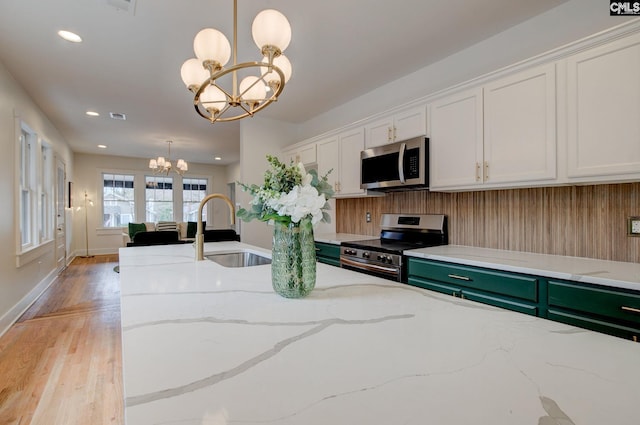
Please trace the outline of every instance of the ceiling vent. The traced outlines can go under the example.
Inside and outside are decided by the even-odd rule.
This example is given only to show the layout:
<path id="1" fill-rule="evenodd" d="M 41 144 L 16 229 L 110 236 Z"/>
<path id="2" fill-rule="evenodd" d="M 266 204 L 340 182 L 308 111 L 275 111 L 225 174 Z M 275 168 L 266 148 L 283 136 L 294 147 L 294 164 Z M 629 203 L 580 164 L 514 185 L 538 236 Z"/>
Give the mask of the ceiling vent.
<path id="1" fill-rule="evenodd" d="M 123 113 L 118 113 L 110 112 L 110 117 L 115 120 L 122 120 L 122 121 L 126 120 L 126 115 Z"/>
<path id="2" fill-rule="evenodd" d="M 135 12 L 136 0 L 106 0 L 106 3 L 110 6 L 120 11 L 123 11 L 134 15 Z"/>

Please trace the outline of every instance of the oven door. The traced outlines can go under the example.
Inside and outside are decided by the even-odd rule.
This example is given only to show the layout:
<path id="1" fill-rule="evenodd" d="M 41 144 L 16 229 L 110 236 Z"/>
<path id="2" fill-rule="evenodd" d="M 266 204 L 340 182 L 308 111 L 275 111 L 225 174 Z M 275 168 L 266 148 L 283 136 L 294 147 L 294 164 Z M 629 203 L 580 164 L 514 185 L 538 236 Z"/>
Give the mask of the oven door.
<path id="1" fill-rule="evenodd" d="M 340 267 L 346 269 L 363 273 L 374 276 L 401 282 L 402 276 L 401 266 L 389 265 L 381 265 L 354 259 L 350 257 L 340 255 Z"/>

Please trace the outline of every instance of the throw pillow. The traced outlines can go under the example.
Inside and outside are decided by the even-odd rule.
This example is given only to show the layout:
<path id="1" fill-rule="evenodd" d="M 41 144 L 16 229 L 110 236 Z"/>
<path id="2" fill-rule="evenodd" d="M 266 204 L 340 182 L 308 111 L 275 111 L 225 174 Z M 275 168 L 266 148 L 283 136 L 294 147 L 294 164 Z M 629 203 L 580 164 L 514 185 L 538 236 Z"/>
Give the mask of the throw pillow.
<path id="1" fill-rule="evenodd" d="M 197 230 L 197 222 L 193 222 L 189 221 L 188 223 L 187 221 L 187 233 L 186 237 L 189 238 L 195 238 L 195 237 Z M 203 224 L 203 229 L 206 228 L 206 221 L 203 221 L 202 226 Z"/>
<path id="2" fill-rule="evenodd" d="M 159 221 L 156 226 L 156 230 L 159 231 L 178 231 L 178 227 L 176 222 L 163 221 Z"/>
<path id="3" fill-rule="evenodd" d="M 129 237 L 130 237 L 132 241 L 134 239 L 134 235 L 139 232 L 143 232 L 147 230 L 145 224 L 143 223 L 129 223 L 128 226 L 129 233 Z"/>

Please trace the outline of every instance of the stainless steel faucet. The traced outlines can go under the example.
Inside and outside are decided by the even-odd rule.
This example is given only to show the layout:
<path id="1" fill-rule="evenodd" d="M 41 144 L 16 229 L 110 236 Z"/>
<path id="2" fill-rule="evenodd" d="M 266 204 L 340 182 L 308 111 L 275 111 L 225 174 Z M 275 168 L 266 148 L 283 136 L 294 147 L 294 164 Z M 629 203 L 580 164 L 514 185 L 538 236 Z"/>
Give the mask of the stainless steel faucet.
<path id="1" fill-rule="evenodd" d="M 215 193 L 207 196 L 200 202 L 197 215 L 197 226 L 195 242 L 196 252 L 196 261 L 204 260 L 204 232 L 202 218 L 202 211 L 205 204 L 210 200 L 216 198 L 222 199 L 228 206 L 230 210 L 230 224 L 235 226 L 235 209 L 231 200 L 226 195 Z"/>

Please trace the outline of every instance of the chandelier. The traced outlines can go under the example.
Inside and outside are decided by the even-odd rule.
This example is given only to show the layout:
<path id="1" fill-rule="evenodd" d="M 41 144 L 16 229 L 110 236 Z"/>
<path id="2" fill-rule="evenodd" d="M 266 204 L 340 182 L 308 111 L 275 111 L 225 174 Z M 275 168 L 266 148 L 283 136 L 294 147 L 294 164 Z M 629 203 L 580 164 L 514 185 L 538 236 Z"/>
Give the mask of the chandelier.
<path id="1" fill-rule="evenodd" d="M 252 36 L 263 57 L 259 62 L 237 63 L 237 0 L 234 0 L 233 50 L 224 34 L 215 29 L 207 28 L 200 31 L 194 38 L 194 50 L 196 57 L 186 60 L 181 68 L 181 76 L 185 85 L 194 95 L 194 106 L 197 113 L 212 123 L 232 121 L 251 116 L 277 100 L 292 72 L 291 63 L 282 53 L 289 44 L 291 37 L 291 27 L 286 17 L 278 11 L 271 9 L 262 10 L 255 18 L 252 25 Z M 233 64 L 224 69 L 230 58 L 233 53 Z"/>
<path id="2" fill-rule="evenodd" d="M 151 159 L 149 162 L 149 168 L 152 169 L 155 174 L 163 174 L 168 175 L 170 172 L 172 170 L 182 176 L 188 170 L 188 166 L 187 162 L 182 159 L 178 159 L 177 163 L 174 169 L 171 162 L 171 147 L 172 141 L 167 141 L 168 147 L 168 153 L 167 157 L 160 156 L 156 159 Z"/>

